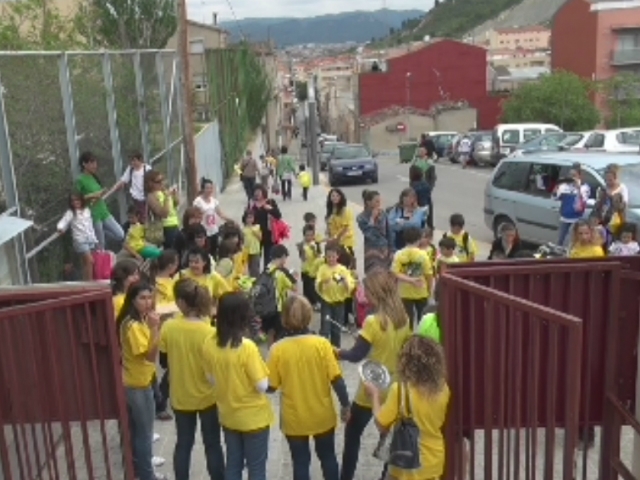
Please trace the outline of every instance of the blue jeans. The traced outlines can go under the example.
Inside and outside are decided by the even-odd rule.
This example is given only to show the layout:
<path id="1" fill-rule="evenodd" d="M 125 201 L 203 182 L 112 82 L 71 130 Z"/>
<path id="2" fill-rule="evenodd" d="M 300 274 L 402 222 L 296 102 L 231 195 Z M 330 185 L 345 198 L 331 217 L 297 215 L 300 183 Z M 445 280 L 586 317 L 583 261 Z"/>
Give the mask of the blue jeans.
<path id="1" fill-rule="evenodd" d="M 155 404 L 152 386 L 145 388 L 135 388 L 125 387 L 126 398 L 129 416 L 129 420 L 132 448 L 133 462 L 135 477 L 139 480 L 155 480 L 156 478 L 152 464 L 152 455 L 153 431 L 155 415 Z"/>
<path id="2" fill-rule="evenodd" d="M 324 480 L 339 480 L 339 468 L 335 450 L 335 433 L 333 430 L 313 436 L 316 454 L 320 462 Z M 311 456 L 309 444 L 309 437 L 287 436 L 293 467 L 293 480 L 310 480 L 310 470 Z"/>
<path id="3" fill-rule="evenodd" d="M 575 223 L 571 222 L 566 222 L 562 221 L 559 223 L 558 242 L 558 246 L 565 246 L 567 242 L 567 237 L 570 236 L 571 230 Z"/>
<path id="4" fill-rule="evenodd" d="M 106 237 L 120 245 L 124 239 L 124 231 L 120 225 L 113 216 L 109 216 L 108 218 L 102 221 L 94 221 L 93 225 L 100 249 L 104 249 Z"/>
<path id="5" fill-rule="evenodd" d="M 340 348 L 341 342 L 341 330 L 338 325 L 328 320 L 328 317 L 340 325 L 345 325 L 345 302 L 333 303 L 329 303 L 321 299 L 321 319 L 320 334 L 329 340 L 334 347 Z"/>
<path id="6" fill-rule="evenodd" d="M 223 428 L 226 447 L 226 461 L 225 480 L 242 480 L 244 467 L 246 463 L 248 474 L 248 480 L 267 480 L 266 467 L 268 456 L 269 435 L 270 431 L 269 426 L 263 429 L 250 432 L 241 432 Z"/>
<path id="7" fill-rule="evenodd" d="M 194 444 L 197 425 L 199 416 L 202 439 L 204 446 L 207 470 L 210 480 L 224 480 L 224 460 L 221 442 L 220 424 L 219 424 L 217 407 L 214 405 L 210 408 L 200 411 L 182 411 L 174 410 L 177 439 L 173 456 L 175 478 L 188 480 L 190 473 L 191 455 Z"/>

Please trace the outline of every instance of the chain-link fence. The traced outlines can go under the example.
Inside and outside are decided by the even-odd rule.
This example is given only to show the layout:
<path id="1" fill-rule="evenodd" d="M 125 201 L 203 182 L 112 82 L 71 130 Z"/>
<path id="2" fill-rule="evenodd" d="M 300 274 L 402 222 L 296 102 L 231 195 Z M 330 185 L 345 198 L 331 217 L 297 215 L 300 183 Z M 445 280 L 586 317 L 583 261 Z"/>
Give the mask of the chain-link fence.
<path id="1" fill-rule="evenodd" d="M 175 51 L 149 51 L 89 52 L 0 52 L 0 92 L 3 96 L 0 112 L 6 119 L 7 142 L 0 142 L 1 181 L 4 188 L 0 192 L 0 215 L 14 204 L 8 198 L 6 173 L 12 168 L 15 181 L 20 216 L 32 220 L 34 224 L 21 242 L 28 261 L 28 277 L 35 282 L 57 281 L 69 274 L 72 258 L 71 243 L 64 236 L 56 237 L 56 224 L 68 207 L 68 196 L 73 187 L 73 180 L 79 173 L 78 157 L 81 152 L 89 150 L 99 159 L 98 178 L 107 189 L 120 179 L 132 154 L 140 152 L 154 168 L 162 170 L 172 184 L 181 183 L 181 113 L 177 84 L 178 73 Z M 123 193 L 109 197 L 109 206 L 114 217 L 122 219 L 126 205 Z"/>

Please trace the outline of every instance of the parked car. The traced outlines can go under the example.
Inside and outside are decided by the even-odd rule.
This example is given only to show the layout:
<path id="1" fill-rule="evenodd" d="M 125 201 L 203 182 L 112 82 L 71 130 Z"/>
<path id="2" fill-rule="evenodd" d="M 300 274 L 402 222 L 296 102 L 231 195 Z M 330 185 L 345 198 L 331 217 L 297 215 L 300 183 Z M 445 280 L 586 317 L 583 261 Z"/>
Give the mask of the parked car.
<path id="1" fill-rule="evenodd" d="M 500 160 L 515 151 L 517 146 L 544 133 L 561 132 L 560 128 L 553 124 L 533 123 L 517 123 L 513 124 L 498 124 L 494 129 L 492 135 L 492 147 L 490 163 L 496 166 Z"/>
<path id="2" fill-rule="evenodd" d="M 320 154 L 320 169 L 324 172 L 327 168 L 328 162 L 333 152 L 336 147 L 342 145 L 346 144 L 343 142 L 325 142 L 322 147 Z"/>
<path id="3" fill-rule="evenodd" d="M 640 150 L 640 126 L 633 128 L 628 128 L 609 130 L 595 130 L 590 132 L 586 132 L 583 138 L 575 144 L 566 146 L 563 144 L 564 149 L 575 151 L 596 151 L 614 153 L 638 153 Z"/>
<path id="4" fill-rule="evenodd" d="M 471 159 L 477 164 L 482 165 L 489 164 L 491 159 L 492 131 L 478 131 L 470 133 L 471 137 Z"/>
<path id="5" fill-rule="evenodd" d="M 458 163 L 459 161 L 457 157 L 457 148 L 459 141 L 463 138 L 463 134 L 457 134 L 452 140 L 450 145 L 447 148 L 444 155 L 450 162 L 454 163 Z"/>
<path id="6" fill-rule="evenodd" d="M 332 152 L 328 165 L 328 174 L 329 184 L 333 187 L 342 183 L 353 182 L 365 182 L 378 183 L 378 163 L 364 145 L 358 144 L 346 144 L 344 145 L 337 145 Z"/>
<path id="7" fill-rule="evenodd" d="M 574 163 L 580 163 L 583 182 L 590 186 L 590 197 L 587 203 L 587 217 L 590 209 L 594 207 L 597 190 L 604 187 L 604 171 L 607 165 L 614 163 L 620 166 L 620 181 L 625 184 L 629 192 L 629 200 L 626 221 L 638 224 L 640 220 L 640 156 L 620 154 L 597 154 L 566 152 L 557 152 L 549 153 L 539 152 L 517 157 L 509 157 L 502 160 L 486 184 L 484 195 L 484 217 L 486 226 L 492 230 L 497 238 L 502 223 L 511 223 L 517 226 L 519 235 L 523 240 L 537 244 L 556 243 L 558 238 L 559 214 L 559 202 L 552 197 L 552 193 L 559 180 L 567 177 Z"/>
<path id="8" fill-rule="evenodd" d="M 540 135 L 532 139 L 517 146 L 515 150 L 509 155 L 510 157 L 523 155 L 541 151 L 559 151 L 575 145 L 588 135 L 584 132 L 553 132 Z"/>
<path id="9" fill-rule="evenodd" d="M 458 132 L 431 132 L 429 134 L 435 145 L 437 158 L 442 158 L 446 157 L 448 149 L 452 144 L 453 140 L 458 136 Z"/>

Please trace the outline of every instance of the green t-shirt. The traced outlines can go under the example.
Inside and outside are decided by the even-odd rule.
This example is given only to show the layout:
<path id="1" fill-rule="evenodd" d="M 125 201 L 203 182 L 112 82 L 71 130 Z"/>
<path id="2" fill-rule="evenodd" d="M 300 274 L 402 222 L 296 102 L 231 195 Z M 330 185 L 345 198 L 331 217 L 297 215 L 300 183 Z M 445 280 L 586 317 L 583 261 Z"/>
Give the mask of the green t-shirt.
<path id="1" fill-rule="evenodd" d="M 98 182 L 94 176 L 86 173 L 83 173 L 76 179 L 75 186 L 79 193 L 85 196 L 101 191 L 103 188 Z M 103 221 L 110 217 L 111 215 L 105 202 L 103 199 L 99 199 L 92 203 L 90 207 L 89 206 L 94 221 Z"/>
<path id="2" fill-rule="evenodd" d="M 432 166 L 428 159 L 426 157 L 422 158 L 416 158 L 414 165 L 418 166 L 423 172 L 425 172 Z"/>
<path id="3" fill-rule="evenodd" d="M 423 316 L 418 326 L 417 333 L 418 335 L 429 338 L 441 344 L 441 334 L 439 325 L 438 320 L 438 315 L 435 313 L 430 313 Z"/>

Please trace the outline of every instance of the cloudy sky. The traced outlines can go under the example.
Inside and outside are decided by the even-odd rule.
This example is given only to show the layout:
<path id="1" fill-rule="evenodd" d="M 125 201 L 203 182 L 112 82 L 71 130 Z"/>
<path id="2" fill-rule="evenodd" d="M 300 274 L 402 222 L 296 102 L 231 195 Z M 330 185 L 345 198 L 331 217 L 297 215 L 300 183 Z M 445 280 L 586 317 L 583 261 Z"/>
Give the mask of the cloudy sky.
<path id="1" fill-rule="evenodd" d="M 347 3 L 343 0 L 228 0 L 187 0 L 190 18 L 196 21 L 204 21 L 209 22 L 214 11 L 219 13 L 219 21 L 234 21 L 234 16 L 229 5 L 233 8 L 237 19 L 249 17 L 306 17 L 357 10 L 376 10 L 383 7 L 384 0 L 351 0 Z M 386 7 L 392 9 L 424 9 L 427 2 L 418 0 L 386 0 Z"/>

